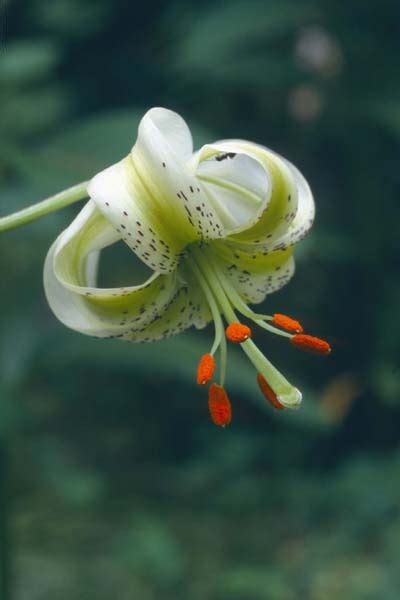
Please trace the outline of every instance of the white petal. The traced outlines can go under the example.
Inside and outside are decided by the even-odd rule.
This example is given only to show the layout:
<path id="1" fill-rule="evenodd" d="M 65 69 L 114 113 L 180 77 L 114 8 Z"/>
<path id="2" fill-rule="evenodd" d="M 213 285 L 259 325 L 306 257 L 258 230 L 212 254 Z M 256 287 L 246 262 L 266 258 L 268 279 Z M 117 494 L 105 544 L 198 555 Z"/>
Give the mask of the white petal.
<path id="1" fill-rule="evenodd" d="M 291 257 L 282 264 L 262 274 L 252 272 L 238 268 L 225 271 L 236 290 L 245 302 L 254 303 L 254 304 L 262 302 L 266 296 L 280 289 L 289 282 L 295 271 L 295 266 L 293 258 Z"/>
<path id="2" fill-rule="evenodd" d="M 203 187 L 195 176 L 189 158 L 186 154 L 188 149 L 185 144 L 179 149 L 176 121 L 184 123 L 180 117 L 173 112 L 162 109 L 155 109 L 155 118 L 152 110 L 147 113 L 140 122 L 137 141 L 131 153 L 132 162 L 149 193 L 152 208 L 159 210 L 168 228 L 172 230 L 175 238 L 182 240 L 182 243 L 204 239 L 214 239 L 223 236 L 222 224 L 217 214 L 209 204 Z M 171 141 L 167 136 L 172 130 L 172 136 Z"/>
<path id="3" fill-rule="evenodd" d="M 235 240 L 243 242 L 252 242 L 257 241 L 269 234 L 277 235 L 286 231 L 297 210 L 298 195 L 293 173 L 290 167 L 290 163 L 278 154 L 269 149 L 250 142 L 239 140 L 224 142 L 226 147 L 235 146 L 260 163 L 268 174 L 270 183 L 269 197 L 268 202 L 264 204 L 263 209 L 259 212 L 257 221 L 250 223 L 246 229 L 232 236 Z"/>
<path id="4" fill-rule="evenodd" d="M 213 149 L 217 147 L 227 152 L 244 152 L 254 159 L 259 161 L 268 175 L 270 187 L 267 200 L 258 212 L 256 220 L 252 220 L 239 231 L 229 232 L 228 242 L 234 247 L 250 254 L 283 250 L 301 240 L 312 226 L 315 214 L 315 208 L 313 196 L 308 184 L 304 177 L 294 165 L 276 153 L 264 147 L 242 140 L 225 140 L 204 148 L 192 158 L 197 164 L 201 156 L 208 158 L 212 156 Z"/>
<path id="5" fill-rule="evenodd" d="M 241 213 L 242 218 L 239 225 L 227 232 L 232 239 L 245 243 L 258 241 L 269 234 L 277 235 L 285 232 L 296 214 L 297 206 L 297 191 L 294 179 L 294 175 L 287 161 L 273 151 L 253 143 L 242 140 L 224 140 L 205 146 L 193 156 L 192 161 L 193 168 L 200 170 L 200 179 L 203 162 L 208 162 L 213 159 L 218 162 L 228 156 L 224 162 L 229 161 L 229 155 L 235 155 L 239 157 L 247 157 L 247 161 L 241 158 L 241 163 L 238 167 L 240 175 L 235 174 L 235 162 L 236 156 L 231 161 L 229 177 L 234 181 L 238 178 L 241 182 L 241 195 L 242 203 L 246 205 L 246 211 Z M 237 213 L 236 204 L 226 196 L 219 204 L 225 208 L 232 207 Z M 250 198 L 259 199 L 251 208 L 249 203 Z"/>
<path id="6" fill-rule="evenodd" d="M 202 185 L 192 173 L 183 159 L 191 148 L 187 137 L 189 133 L 182 119 L 174 113 L 160 109 L 154 109 L 146 114 L 140 124 L 137 142 L 129 156 L 95 176 L 88 186 L 88 193 L 102 213 L 133 251 L 152 269 L 165 273 L 174 271 L 185 247 L 193 241 L 214 239 L 224 236 L 223 224 L 210 204 Z"/>
<path id="7" fill-rule="evenodd" d="M 175 112 L 161 107 L 156 107 L 149 110 L 144 117 L 139 127 L 139 135 L 147 136 L 143 130 L 147 127 L 153 127 L 157 129 L 164 140 L 163 145 L 167 144 L 172 152 L 183 161 L 189 160 L 193 152 L 193 145 L 192 136 L 189 127 L 181 116 Z"/>
<path id="8" fill-rule="evenodd" d="M 250 222 L 255 222 L 269 200 L 270 194 L 270 183 L 268 173 L 260 162 L 243 153 L 227 152 L 221 152 L 217 145 L 204 146 L 200 154 L 200 160 L 197 170 L 197 176 L 202 182 L 212 204 L 218 213 L 225 227 L 227 233 L 231 234 L 249 226 Z M 210 148 L 215 152 L 209 157 Z"/>
<path id="9" fill-rule="evenodd" d="M 313 196 L 310 188 L 306 180 L 299 170 L 291 163 L 287 162 L 288 166 L 292 172 L 295 181 L 297 192 L 297 208 L 296 213 L 287 230 L 283 235 L 275 235 L 268 241 L 264 240 L 264 249 L 281 249 L 296 243 L 305 237 L 312 225 L 315 217 L 315 206 Z"/>
<path id="10" fill-rule="evenodd" d="M 155 274 L 142 285 L 130 287 L 110 288 L 95 288 L 95 282 L 99 249 L 115 241 L 117 235 L 92 202 L 89 202 L 68 229 L 63 232 L 52 246 L 45 261 L 44 274 L 45 293 L 51 308 L 60 321 L 69 327 L 80 332 L 98 337 L 108 337 L 119 336 L 128 331 L 145 325 L 165 310 L 177 290 L 177 281 L 175 275 L 164 276 Z"/>
<path id="11" fill-rule="evenodd" d="M 162 208 L 151 197 L 134 167 L 129 157 L 106 169 L 94 177 L 88 187 L 88 193 L 99 210 L 127 245 L 135 252 L 138 257 L 152 269 L 164 273 L 173 271 L 179 262 L 180 254 L 187 243 L 174 236 L 174 229 L 169 227 Z"/>
<path id="12" fill-rule="evenodd" d="M 237 249 L 241 249 L 249 253 L 254 252 L 260 253 L 262 252 L 266 253 L 278 250 L 284 250 L 298 242 L 305 237 L 312 225 L 315 217 L 315 206 L 313 196 L 309 186 L 304 177 L 296 167 L 288 161 L 283 159 L 292 174 L 296 192 L 295 196 L 288 197 L 288 204 L 291 205 L 291 211 L 287 220 L 287 224 L 283 227 L 278 227 L 272 231 L 264 230 L 264 235 L 260 234 L 259 239 L 255 240 L 250 243 L 240 243 L 240 236 L 232 236 L 230 239 L 234 241 L 234 245 Z M 295 203 L 293 197 L 297 198 Z M 250 237 L 252 232 L 248 232 Z"/>
<path id="13" fill-rule="evenodd" d="M 269 182 L 268 198 L 257 213 L 257 219 L 253 219 L 248 222 L 247 226 L 236 232 L 231 232 L 230 239 L 240 243 L 242 248 L 247 244 L 261 244 L 260 249 L 273 249 L 286 247 L 297 242 L 307 233 L 313 222 L 315 210 L 313 197 L 310 189 L 305 179 L 295 166 L 277 153 L 262 146 L 243 140 L 224 140 L 203 148 L 192 160 L 196 166 L 200 159 L 213 157 L 213 147 L 228 153 L 233 152 L 244 153 L 261 164 L 268 176 Z"/>

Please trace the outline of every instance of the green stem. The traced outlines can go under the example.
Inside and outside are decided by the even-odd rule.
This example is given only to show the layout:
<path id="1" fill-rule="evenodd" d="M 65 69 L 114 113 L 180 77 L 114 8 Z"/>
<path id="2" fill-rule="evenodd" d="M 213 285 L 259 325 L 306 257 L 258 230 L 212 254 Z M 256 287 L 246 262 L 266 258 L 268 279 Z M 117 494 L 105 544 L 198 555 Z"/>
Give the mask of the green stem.
<path id="1" fill-rule="evenodd" d="M 87 190 L 88 182 L 83 182 L 50 197 L 38 203 L 4 217 L 0 219 L 0 232 L 7 231 L 25 225 L 42 217 L 50 213 L 61 209 L 67 206 L 88 197 Z"/>

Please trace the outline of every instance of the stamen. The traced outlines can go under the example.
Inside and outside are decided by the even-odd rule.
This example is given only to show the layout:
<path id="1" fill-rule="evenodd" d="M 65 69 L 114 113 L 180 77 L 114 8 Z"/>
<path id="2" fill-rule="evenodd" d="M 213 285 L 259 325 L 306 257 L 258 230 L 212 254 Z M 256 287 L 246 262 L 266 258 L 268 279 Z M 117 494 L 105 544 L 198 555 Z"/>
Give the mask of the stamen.
<path id="1" fill-rule="evenodd" d="M 194 246 L 192 249 L 192 254 L 193 258 L 192 267 L 198 278 L 198 282 L 204 290 L 206 297 L 210 299 L 210 308 L 214 301 L 213 296 L 217 299 L 219 307 L 229 324 L 237 324 L 237 317 L 232 307 L 230 293 L 225 290 L 221 285 L 222 277 L 220 270 L 209 260 Z M 255 367 L 271 384 L 280 403 L 286 408 L 294 409 L 299 407 L 302 399 L 301 392 L 289 383 L 287 379 L 278 371 L 256 346 L 251 339 L 247 339 L 240 345 Z M 293 337 L 288 333 L 272 328 L 275 331 L 286 337 Z M 223 342 L 225 336 L 221 341 L 221 351 Z"/>
<path id="2" fill-rule="evenodd" d="M 331 352 L 331 348 L 328 342 L 322 339 L 308 335 L 298 334 L 291 337 L 291 343 L 295 346 L 308 351 L 319 354 L 327 355 Z"/>
<path id="3" fill-rule="evenodd" d="M 261 373 L 257 374 L 257 381 L 260 388 L 264 396 L 273 407 L 278 410 L 282 410 L 285 408 L 279 401 L 275 393 Z"/>
<path id="4" fill-rule="evenodd" d="M 273 324 L 291 333 L 299 334 L 303 332 L 303 328 L 301 324 L 296 320 L 288 316 L 278 313 L 273 314 L 272 322 Z"/>
<path id="5" fill-rule="evenodd" d="M 210 381 L 214 373 L 216 365 L 214 358 L 211 353 L 210 355 L 209 353 L 202 356 L 198 366 L 197 373 L 197 384 L 204 385 Z"/>
<path id="6" fill-rule="evenodd" d="M 209 395 L 208 402 L 211 419 L 215 425 L 224 427 L 230 423 L 232 415 L 231 410 L 231 404 L 225 389 L 220 385 L 213 383 L 209 389 Z"/>
<path id="7" fill-rule="evenodd" d="M 230 323 L 226 329 L 225 333 L 228 340 L 234 343 L 241 343 L 245 341 L 251 337 L 252 333 L 250 328 L 246 325 L 239 323 Z"/>

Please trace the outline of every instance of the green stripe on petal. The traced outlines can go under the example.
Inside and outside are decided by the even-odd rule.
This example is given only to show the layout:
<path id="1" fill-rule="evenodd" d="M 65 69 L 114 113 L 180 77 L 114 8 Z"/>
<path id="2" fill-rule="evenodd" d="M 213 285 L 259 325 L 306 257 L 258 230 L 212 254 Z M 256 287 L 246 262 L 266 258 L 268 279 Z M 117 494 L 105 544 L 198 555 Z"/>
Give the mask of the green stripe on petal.
<path id="1" fill-rule="evenodd" d="M 269 200 L 259 216 L 258 221 L 243 231 L 235 234 L 231 237 L 239 242 L 253 242 L 261 239 L 270 234 L 277 236 L 285 232 L 296 214 L 298 198 L 296 186 L 293 173 L 289 167 L 288 162 L 278 155 L 268 149 L 249 142 L 244 142 L 236 145 L 242 150 L 246 152 L 254 159 L 258 160 L 268 174 L 270 182 Z"/>
<path id="2" fill-rule="evenodd" d="M 224 235 L 222 224 L 216 212 L 209 203 L 202 185 L 195 176 L 191 166 L 190 157 L 187 153 L 188 147 L 183 152 L 177 148 L 177 141 L 182 135 L 178 135 L 176 129 L 177 117 L 183 123 L 182 119 L 172 112 L 165 109 L 157 108 L 150 111 L 144 116 L 139 126 L 137 141 L 131 153 L 132 162 L 148 193 L 153 209 L 157 210 L 163 221 L 176 239 L 185 244 L 198 240 L 206 240 L 215 239 Z"/>
<path id="3" fill-rule="evenodd" d="M 164 273 L 173 271 L 176 267 L 185 244 L 182 240 L 175 238 L 174 233 L 169 226 L 160 207 L 152 199 L 132 163 L 131 157 L 127 157 L 118 163 L 106 169 L 94 177 L 88 187 L 88 192 L 97 207 L 114 228 L 123 241 L 135 252 L 138 257 L 152 269 Z"/>
<path id="4" fill-rule="evenodd" d="M 286 231 L 297 210 L 297 192 L 293 174 L 287 162 L 277 154 L 261 146 L 242 140 L 224 140 L 205 146 L 192 158 L 193 167 L 198 169 L 199 177 L 203 178 L 203 171 L 210 169 L 209 165 L 214 161 L 224 163 L 225 167 L 219 166 L 221 172 L 224 168 L 226 173 L 221 173 L 219 192 L 220 205 L 223 209 L 231 207 L 234 212 L 237 204 L 242 203 L 240 215 L 242 220 L 228 231 L 230 238 L 243 242 L 252 242 L 257 241 L 270 233 L 275 235 Z M 231 197 L 229 202 L 228 190 L 231 189 Z M 215 185 L 210 179 L 206 177 L 206 181 Z M 237 193 L 239 202 L 234 201 Z"/>
<path id="5" fill-rule="evenodd" d="M 279 250 L 284 250 L 291 247 L 305 237 L 312 225 L 315 217 L 315 206 L 313 196 L 306 180 L 296 167 L 287 161 L 285 161 L 293 176 L 297 192 L 297 205 L 295 215 L 284 229 L 279 228 L 275 231 L 266 234 L 251 244 L 242 244 L 238 242 L 236 236 L 232 236 L 231 239 L 235 238 L 235 247 L 249 253 L 253 250 L 260 253 L 267 253 Z"/>
<path id="6" fill-rule="evenodd" d="M 315 207 L 312 193 L 306 180 L 297 168 L 291 163 L 274 152 L 256 144 L 240 140 L 219 142 L 215 145 L 228 151 L 245 151 L 263 164 L 271 179 L 270 199 L 263 206 L 260 217 L 256 224 L 250 224 L 248 228 L 240 233 L 229 234 L 228 242 L 244 252 L 250 254 L 267 253 L 277 250 L 285 250 L 305 237 L 313 223 L 315 215 Z"/>
<path id="7" fill-rule="evenodd" d="M 164 276 L 156 273 L 143 284 L 138 286 L 113 288 L 96 288 L 95 283 L 99 250 L 116 240 L 116 233 L 91 201 L 89 202 L 70 226 L 59 237 L 50 249 L 45 262 L 44 275 L 45 292 L 50 306 L 57 317 L 68 327 L 86 334 L 98 337 L 112 337 L 120 335 L 135 327 L 144 326 L 164 311 L 177 289 L 177 279 L 176 274 Z"/>
<path id="8" fill-rule="evenodd" d="M 299 170 L 292 164 L 285 160 L 293 175 L 297 192 L 297 204 L 296 213 L 287 230 L 284 234 L 275 234 L 270 238 L 264 238 L 261 244 L 264 250 L 272 250 L 285 248 L 298 242 L 305 237 L 314 222 L 315 214 L 315 205 L 313 196 L 310 188 L 306 180 Z"/>
<path id="9" fill-rule="evenodd" d="M 152 269 L 164 273 L 173 271 L 177 266 L 185 247 L 195 241 L 216 239 L 224 236 L 224 229 L 220 219 L 210 203 L 202 185 L 192 173 L 188 164 L 192 145 L 189 131 L 185 123 L 176 113 L 163 109 L 152 109 L 143 118 L 139 126 L 138 139 L 129 156 L 95 176 L 87 187 L 89 195 L 126 244 Z"/>

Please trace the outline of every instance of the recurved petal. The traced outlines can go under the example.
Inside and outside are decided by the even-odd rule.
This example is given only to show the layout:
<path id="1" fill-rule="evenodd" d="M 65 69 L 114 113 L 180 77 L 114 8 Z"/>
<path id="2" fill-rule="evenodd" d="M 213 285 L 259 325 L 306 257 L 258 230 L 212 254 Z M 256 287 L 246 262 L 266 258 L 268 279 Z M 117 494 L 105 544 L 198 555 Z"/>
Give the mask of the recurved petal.
<path id="1" fill-rule="evenodd" d="M 118 163 L 109 167 L 94 177 L 88 187 L 88 193 L 100 212 L 110 224 L 121 239 L 135 252 L 138 257 L 152 269 L 164 273 L 171 272 L 177 267 L 181 253 L 185 245 L 184 240 L 174 235 L 174 228 L 170 227 L 163 208 L 151 196 L 142 178 L 134 167 L 131 157 L 129 156 Z"/>
<path id="2" fill-rule="evenodd" d="M 280 249 L 284 249 L 298 242 L 305 237 L 312 225 L 315 217 L 315 205 L 313 196 L 310 188 L 306 180 L 299 170 L 291 163 L 287 162 L 288 167 L 292 172 L 296 187 L 297 193 L 297 205 L 294 218 L 290 221 L 289 226 L 283 234 L 278 232 L 269 237 L 264 237 L 259 244 L 264 251 Z"/>
<path id="3" fill-rule="evenodd" d="M 248 142 L 240 140 L 234 143 L 244 152 L 260 163 L 268 174 L 270 185 L 270 192 L 269 201 L 264 206 L 257 221 L 242 231 L 230 236 L 234 241 L 247 243 L 258 242 L 269 235 L 278 237 L 287 231 L 298 210 L 298 191 L 294 173 L 289 162 L 278 154 L 267 148 Z"/>
<path id="4" fill-rule="evenodd" d="M 165 273 L 173 271 L 179 262 L 183 250 L 190 242 L 220 238 L 225 235 L 221 220 L 211 205 L 201 183 L 192 172 L 186 158 L 192 147 L 189 130 L 183 120 L 176 113 L 160 108 L 149 111 L 140 122 L 137 141 L 129 156 L 95 176 L 88 186 L 88 192 L 98 208 L 130 247 L 151 269 Z"/>
<path id="5" fill-rule="evenodd" d="M 238 249 L 248 253 L 267 253 L 278 250 L 284 250 L 292 246 L 305 237 L 312 225 L 315 217 L 315 206 L 313 196 L 309 186 L 304 177 L 296 167 L 289 162 L 285 161 L 289 170 L 292 174 L 295 184 L 297 201 L 295 205 L 292 204 L 292 212 L 287 224 L 284 228 L 278 228 L 268 233 L 266 232 L 257 239 L 250 242 L 246 241 L 243 243 L 239 236 L 231 236 L 228 241 Z M 292 203 L 292 198 L 287 202 Z"/>
<path id="6" fill-rule="evenodd" d="M 240 151 L 238 147 L 230 144 L 228 152 L 226 146 L 214 144 L 203 147 L 198 156 L 197 177 L 202 183 L 210 202 L 220 217 L 227 234 L 241 231 L 257 221 L 270 200 L 271 190 L 271 184 L 269 174 L 259 161 Z"/>
<path id="7" fill-rule="evenodd" d="M 202 185 L 196 177 L 187 154 L 188 148 L 184 143 L 181 149 L 178 142 L 179 136 L 175 133 L 169 138 L 170 131 L 175 131 L 176 118 L 183 123 L 182 119 L 174 112 L 159 108 L 150 110 L 143 118 L 139 126 L 137 141 L 131 153 L 132 163 L 143 182 L 151 199 L 152 208 L 158 211 L 166 225 L 173 233 L 174 237 L 186 244 L 192 241 L 204 239 L 215 239 L 224 235 L 222 224 L 215 210 L 209 205 L 208 200 Z"/>
<path id="8" fill-rule="evenodd" d="M 90 200 L 73 222 L 59 237 L 50 249 L 45 262 L 44 275 L 45 292 L 51 308 L 60 321 L 69 327 L 82 333 L 98 337 L 120 337 L 131 330 L 145 326 L 164 311 L 177 291 L 178 287 L 176 274 L 166 275 L 155 274 L 140 286 L 112 288 L 96 288 L 97 264 L 100 250 L 119 239 L 115 231 Z"/>
<path id="9" fill-rule="evenodd" d="M 260 303 L 264 300 L 266 296 L 282 288 L 291 278 L 294 274 L 295 268 L 295 264 L 292 256 L 280 265 L 264 272 L 266 273 L 250 273 L 247 269 L 243 270 L 239 268 L 225 272 L 236 289 L 244 301 L 255 304 Z"/>
<path id="10" fill-rule="evenodd" d="M 156 142 L 161 138 L 163 147 L 168 146 L 170 151 L 177 157 L 185 162 L 189 160 L 193 152 L 193 142 L 190 130 L 183 118 L 176 112 L 160 107 L 156 107 L 149 110 L 143 118 L 139 126 L 139 137 L 147 139 L 147 143 L 151 143 L 154 133 L 154 129 L 158 131 Z"/>
<path id="11" fill-rule="evenodd" d="M 217 209 L 227 212 L 231 216 L 234 227 L 226 228 L 230 238 L 242 242 L 255 242 L 269 234 L 277 235 L 286 231 L 297 210 L 297 191 L 293 174 L 286 160 L 268 149 L 242 140 L 224 140 L 204 147 L 195 154 L 192 161 L 202 181 L 206 170 L 205 183 L 210 194 L 210 188 L 216 201 Z M 240 206 L 240 213 L 236 207 Z"/>
<path id="12" fill-rule="evenodd" d="M 202 296 L 201 292 L 190 287 L 183 287 L 178 290 L 162 315 L 161 315 L 144 327 L 140 327 L 124 335 L 123 338 L 128 341 L 137 342 L 147 342 L 159 340 L 176 335 L 193 326 L 200 329 L 206 326 L 212 318 L 207 304 Z"/>

